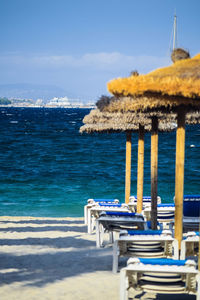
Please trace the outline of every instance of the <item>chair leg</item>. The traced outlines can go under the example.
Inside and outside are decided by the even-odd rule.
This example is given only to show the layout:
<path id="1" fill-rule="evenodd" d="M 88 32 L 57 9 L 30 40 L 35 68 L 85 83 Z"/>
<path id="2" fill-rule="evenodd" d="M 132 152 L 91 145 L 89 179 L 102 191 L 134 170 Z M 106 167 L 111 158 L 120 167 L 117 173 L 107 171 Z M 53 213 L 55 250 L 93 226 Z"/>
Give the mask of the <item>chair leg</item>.
<path id="1" fill-rule="evenodd" d="M 88 223 L 88 215 L 87 217 L 88 214 L 87 213 L 88 209 L 86 204 L 84 207 L 84 224 L 87 225 Z"/>
<path id="2" fill-rule="evenodd" d="M 198 274 L 196 278 L 197 280 L 197 291 L 196 300 L 200 300 L 200 274 Z"/>
<path id="3" fill-rule="evenodd" d="M 92 223 L 91 216 L 91 212 L 89 208 L 88 213 L 88 233 L 91 234 L 92 232 L 92 226 L 91 221 Z"/>
<path id="4" fill-rule="evenodd" d="M 103 225 L 101 224 L 99 225 L 100 235 L 100 247 L 103 247 L 104 237 L 105 229 Z"/>
<path id="5" fill-rule="evenodd" d="M 186 253 L 186 243 L 183 239 L 181 243 L 181 248 L 180 259 L 183 260 L 185 259 Z"/>
<path id="6" fill-rule="evenodd" d="M 123 268 L 120 272 L 120 300 L 128 300 L 128 287 L 126 274 L 126 270 L 124 269 Z"/>
<path id="7" fill-rule="evenodd" d="M 115 241 L 113 245 L 113 270 L 112 268 L 113 273 L 117 273 L 118 269 L 118 258 L 119 260 L 118 251 L 118 241 Z"/>
<path id="8" fill-rule="evenodd" d="M 100 248 L 101 244 L 101 239 L 100 235 L 101 235 L 100 231 L 100 227 L 99 229 L 100 225 L 98 220 L 96 220 L 96 247 L 99 248 Z"/>
<path id="9" fill-rule="evenodd" d="M 113 231 L 109 231 L 109 243 L 113 244 L 114 242 L 114 238 L 113 233 L 114 235 Z"/>
<path id="10" fill-rule="evenodd" d="M 173 242 L 174 254 L 174 259 L 177 259 L 178 261 L 179 257 L 179 251 L 178 242 L 175 238 Z"/>

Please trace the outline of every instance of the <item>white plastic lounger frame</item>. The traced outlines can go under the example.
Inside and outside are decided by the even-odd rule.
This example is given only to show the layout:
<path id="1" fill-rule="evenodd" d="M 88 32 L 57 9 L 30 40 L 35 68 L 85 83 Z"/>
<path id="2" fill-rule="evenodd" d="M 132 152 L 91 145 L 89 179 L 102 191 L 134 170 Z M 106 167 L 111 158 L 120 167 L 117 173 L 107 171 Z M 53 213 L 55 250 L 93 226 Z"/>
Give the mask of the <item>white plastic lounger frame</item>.
<path id="1" fill-rule="evenodd" d="M 127 229 L 135 229 L 148 230 L 147 225 L 143 215 L 141 214 L 125 212 L 103 212 L 100 217 L 96 220 L 96 247 L 98 248 L 103 246 L 104 234 L 107 231 L 110 235 L 110 242 L 114 243 L 113 232 L 120 232 L 120 230 Z"/>
<path id="2" fill-rule="evenodd" d="M 128 257 L 132 257 L 161 258 L 161 257 L 178 259 L 179 257 L 178 241 L 172 237 L 172 231 L 168 230 L 162 230 L 130 231 L 124 231 L 126 230 L 120 232 L 119 239 L 114 242 L 113 249 L 113 273 L 117 273 L 118 269 L 118 261 L 120 256 Z"/>
<path id="3" fill-rule="evenodd" d="M 199 251 L 199 239 L 200 237 L 198 232 L 189 232 L 185 235 L 187 236 L 182 240 L 181 245 L 181 250 L 180 259 L 184 259 L 188 256 L 197 256 Z"/>
<path id="4" fill-rule="evenodd" d="M 120 273 L 120 300 L 124 300 L 133 299 L 137 294 L 137 298 L 141 294 L 147 293 L 143 296 L 138 299 L 144 299 L 155 298 L 156 294 L 184 294 L 184 293 L 196 295 L 196 299 L 200 300 L 199 281 L 199 273 L 196 269 L 196 264 L 193 260 L 189 260 L 157 259 L 146 259 L 132 258 L 128 260 L 127 267 L 123 268 Z"/>
<path id="5" fill-rule="evenodd" d="M 127 204 L 107 203 L 99 203 L 97 204 L 92 206 L 88 211 L 88 233 L 91 234 L 96 224 L 96 220 L 102 212 L 106 211 L 107 212 L 130 212 L 130 210 Z"/>
<path id="6" fill-rule="evenodd" d="M 119 202 L 119 200 L 117 199 L 100 199 L 102 198 L 92 199 L 92 198 L 87 200 L 87 205 L 84 206 L 84 224 L 87 225 L 88 225 L 88 210 L 93 206 L 98 204 L 99 203 L 113 203 L 118 204 Z"/>
<path id="7" fill-rule="evenodd" d="M 131 207 L 133 212 L 136 212 L 137 210 L 137 196 L 135 195 L 131 196 L 129 198 L 129 204 L 128 202 L 129 207 Z M 143 196 L 143 210 L 146 207 L 150 207 L 151 205 L 151 196 Z M 157 196 L 157 204 L 161 204 L 161 197 L 159 196 Z"/>

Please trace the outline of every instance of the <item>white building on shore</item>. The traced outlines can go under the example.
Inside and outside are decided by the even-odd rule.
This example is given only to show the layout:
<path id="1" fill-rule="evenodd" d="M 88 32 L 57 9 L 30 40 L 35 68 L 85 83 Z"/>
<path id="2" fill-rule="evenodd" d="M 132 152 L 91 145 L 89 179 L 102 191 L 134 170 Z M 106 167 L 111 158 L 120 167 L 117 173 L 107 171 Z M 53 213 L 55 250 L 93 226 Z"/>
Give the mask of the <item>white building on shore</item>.
<path id="1" fill-rule="evenodd" d="M 84 103 L 82 102 L 78 99 L 70 99 L 66 96 L 64 97 L 59 97 L 61 98 L 56 97 L 52 98 L 49 102 L 47 102 L 45 106 L 48 107 L 57 107 L 72 108 L 76 108 L 95 107 L 95 104 L 91 102 L 87 103 Z"/>

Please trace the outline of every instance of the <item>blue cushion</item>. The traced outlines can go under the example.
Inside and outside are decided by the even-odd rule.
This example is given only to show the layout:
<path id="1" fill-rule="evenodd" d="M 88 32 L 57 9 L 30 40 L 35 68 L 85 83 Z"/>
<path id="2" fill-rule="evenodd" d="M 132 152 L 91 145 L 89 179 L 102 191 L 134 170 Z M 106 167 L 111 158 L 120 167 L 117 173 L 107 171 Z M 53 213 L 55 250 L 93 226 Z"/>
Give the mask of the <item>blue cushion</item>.
<path id="1" fill-rule="evenodd" d="M 175 207 L 175 204 L 173 203 L 165 203 L 161 204 L 158 204 L 157 207 Z"/>
<path id="2" fill-rule="evenodd" d="M 192 200 L 196 201 L 200 201 L 200 195 L 184 195 L 184 201 L 194 201 Z"/>
<path id="3" fill-rule="evenodd" d="M 115 199 L 92 199 L 96 202 L 115 202 Z"/>
<path id="4" fill-rule="evenodd" d="M 143 200 L 151 200 L 151 196 L 143 196 Z M 137 196 L 132 196 L 136 198 L 134 199 L 137 199 Z"/>
<path id="5" fill-rule="evenodd" d="M 151 228 L 151 221 L 146 221 L 147 226 L 150 230 Z M 157 226 L 160 226 L 162 225 L 158 222 L 157 221 Z M 161 228 L 162 227 L 160 227 L 160 228 Z"/>
<path id="6" fill-rule="evenodd" d="M 197 201 L 193 200 L 195 201 L 190 200 L 188 201 L 184 199 L 183 206 L 183 215 L 187 217 L 199 217 L 200 215 L 200 201 Z"/>
<path id="7" fill-rule="evenodd" d="M 127 230 L 128 234 L 131 235 L 160 235 L 162 232 L 162 230 Z"/>
<path id="8" fill-rule="evenodd" d="M 129 217 L 136 216 L 136 213 L 121 212 L 106 212 L 106 215 L 121 216 L 128 216 Z"/>
<path id="9" fill-rule="evenodd" d="M 122 205 L 121 204 L 109 203 L 99 203 L 99 206 L 110 207 L 121 207 Z"/>
<path id="10" fill-rule="evenodd" d="M 163 258 L 159 259 L 158 257 L 158 259 L 154 258 L 149 259 L 147 258 L 140 258 L 138 259 L 142 262 L 141 263 L 145 264 L 160 265 L 177 265 L 181 266 L 185 265 L 186 261 L 187 260 L 181 260 L 167 259 Z"/>

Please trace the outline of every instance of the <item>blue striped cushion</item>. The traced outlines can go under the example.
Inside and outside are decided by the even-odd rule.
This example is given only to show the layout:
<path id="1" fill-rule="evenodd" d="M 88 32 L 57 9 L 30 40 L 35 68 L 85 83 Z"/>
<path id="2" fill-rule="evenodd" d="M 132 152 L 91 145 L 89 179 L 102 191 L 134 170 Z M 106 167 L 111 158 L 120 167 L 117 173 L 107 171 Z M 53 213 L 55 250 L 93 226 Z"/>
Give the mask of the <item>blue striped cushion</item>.
<path id="1" fill-rule="evenodd" d="M 111 202 L 109 203 L 114 202 L 115 202 L 115 199 L 92 199 L 96 202 Z"/>
<path id="2" fill-rule="evenodd" d="M 107 203 L 99 203 L 99 206 L 110 207 L 121 207 L 122 205 L 121 204 Z"/>
<path id="3" fill-rule="evenodd" d="M 173 203 L 165 203 L 161 204 L 158 204 L 157 207 L 175 207 L 175 204 Z"/>
<path id="4" fill-rule="evenodd" d="M 128 234 L 131 235 L 158 235 L 159 233 L 159 236 L 162 232 L 162 230 L 127 230 Z"/>
<path id="5" fill-rule="evenodd" d="M 159 259 L 158 257 L 158 259 L 154 258 L 150 259 L 146 258 L 141 258 L 139 259 L 141 263 L 145 264 L 160 265 L 177 265 L 181 266 L 185 265 L 186 261 L 187 260 L 181 260 L 167 259 L 163 258 Z"/>
<path id="6" fill-rule="evenodd" d="M 136 213 L 121 212 L 106 212 L 106 215 L 121 216 L 128 216 L 129 217 L 136 216 Z"/>

